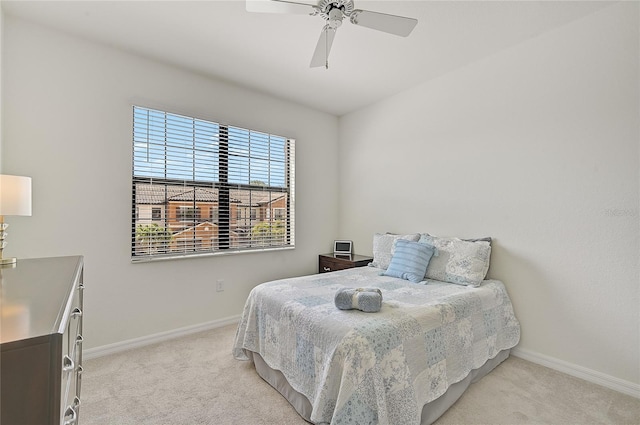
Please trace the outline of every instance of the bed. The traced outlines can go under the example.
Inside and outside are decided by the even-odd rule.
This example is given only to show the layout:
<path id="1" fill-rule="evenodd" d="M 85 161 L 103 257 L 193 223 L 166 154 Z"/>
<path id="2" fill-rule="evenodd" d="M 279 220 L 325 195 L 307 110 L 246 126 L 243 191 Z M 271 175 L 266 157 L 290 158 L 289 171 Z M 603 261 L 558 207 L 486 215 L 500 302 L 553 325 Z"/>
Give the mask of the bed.
<path id="1" fill-rule="evenodd" d="M 418 283 L 384 274 L 390 267 L 374 244 L 374 261 L 371 266 L 267 282 L 255 287 L 247 299 L 234 343 L 233 354 L 236 359 L 253 361 L 259 375 L 280 392 L 306 421 L 316 424 L 422 424 L 431 424 L 455 402 L 471 383 L 479 379 L 505 360 L 520 338 L 520 328 L 504 284 L 497 280 L 483 280 L 474 285 L 446 282 L 425 277 Z M 377 313 L 367 313 L 356 309 L 344 310 L 337 309 L 333 298 L 340 288 L 379 288 L 383 295 L 382 307 Z M 457 260 L 444 249 L 440 249 L 441 255 L 434 267 Z M 389 261 L 394 259 L 393 244 L 386 254 Z"/>

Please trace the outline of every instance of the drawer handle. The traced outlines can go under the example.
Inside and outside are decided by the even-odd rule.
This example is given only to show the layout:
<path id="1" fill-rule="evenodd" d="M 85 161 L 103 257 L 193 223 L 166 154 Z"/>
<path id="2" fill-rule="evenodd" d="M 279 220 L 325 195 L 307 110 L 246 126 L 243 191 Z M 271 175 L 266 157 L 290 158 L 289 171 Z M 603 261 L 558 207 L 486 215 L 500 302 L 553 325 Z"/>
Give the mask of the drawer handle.
<path id="1" fill-rule="evenodd" d="M 77 374 L 80 375 L 82 374 L 84 369 L 83 368 L 81 365 L 78 365 L 77 370 Z"/>
<path id="2" fill-rule="evenodd" d="M 63 359 L 63 367 L 62 371 L 66 373 L 73 371 L 75 369 L 75 365 L 73 360 L 67 355 L 65 355 Z"/>
<path id="3" fill-rule="evenodd" d="M 79 290 L 82 291 L 86 288 L 85 287 L 83 283 L 81 283 L 78 287 Z"/>
<path id="4" fill-rule="evenodd" d="M 83 341 L 83 336 L 79 334 L 76 337 L 76 344 L 78 345 L 82 344 L 84 340 Z"/>
<path id="5" fill-rule="evenodd" d="M 71 314 L 72 317 L 81 317 L 83 314 L 82 309 L 75 307 Z"/>
<path id="6" fill-rule="evenodd" d="M 80 406 L 81 402 L 79 397 L 75 395 L 73 403 L 73 407 L 76 408 L 79 406 Z"/>
<path id="7" fill-rule="evenodd" d="M 323 270 L 329 272 L 327 271 L 331 271 L 331 268 L 329 267 L 323 267 Z"/>
<path id="8" fill-rule="evenodd" d="M 69 406 L 65 412 L 63 425 L 72 425 L 77 423 L 77 414 L 75 410 L 72 406 Z"/>

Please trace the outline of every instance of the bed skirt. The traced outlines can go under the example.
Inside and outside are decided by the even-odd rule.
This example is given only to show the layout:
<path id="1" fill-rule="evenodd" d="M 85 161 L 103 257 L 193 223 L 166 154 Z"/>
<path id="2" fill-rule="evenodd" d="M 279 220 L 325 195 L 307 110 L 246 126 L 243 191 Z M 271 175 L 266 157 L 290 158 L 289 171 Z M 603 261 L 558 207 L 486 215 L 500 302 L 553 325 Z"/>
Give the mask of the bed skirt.
<path id="1" fill-rule="evenodd" d="M 471 384 L 479 380 L 490 372 L 510 356 L 510 348 L 499 352 L 494 358 L 488 360 L 484 365 L 477 369 L 472 370 L 463 380 L 451 385 L 443 395 L 423 406 L 421 417 L 421 425 L 429 425 L 436 421 L 444 412 L 456 402 Z M 285 397 L 303 419 L 311 423 L 310 418 L 312 409 L 311 404 L 306 397 L 292 388 L 282 373 L 269 367 L 258 353 L 247 351 L 248 356 L 252 359 L 258 375 L 273 387 Z"/>

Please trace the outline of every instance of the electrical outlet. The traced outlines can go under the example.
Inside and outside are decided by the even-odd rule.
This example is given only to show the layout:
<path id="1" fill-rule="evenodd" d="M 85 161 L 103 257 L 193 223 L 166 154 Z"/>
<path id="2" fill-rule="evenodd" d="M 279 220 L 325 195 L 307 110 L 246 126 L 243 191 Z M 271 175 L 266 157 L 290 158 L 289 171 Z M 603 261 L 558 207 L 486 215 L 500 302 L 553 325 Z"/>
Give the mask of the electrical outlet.
<path id="1" fill-rule="evenodd" d="M 218 279 L 216 283 L 216 290 L 217 292 L 221 292 L 224 291 L 224 280 L 222 279 Z"/>

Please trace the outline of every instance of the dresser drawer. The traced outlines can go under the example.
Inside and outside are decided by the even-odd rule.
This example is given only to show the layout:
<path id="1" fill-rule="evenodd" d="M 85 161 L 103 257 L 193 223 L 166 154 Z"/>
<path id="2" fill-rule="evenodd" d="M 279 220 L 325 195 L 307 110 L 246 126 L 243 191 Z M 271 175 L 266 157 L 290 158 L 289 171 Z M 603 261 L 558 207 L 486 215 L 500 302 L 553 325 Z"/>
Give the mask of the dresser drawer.
<path id="1" fill-rule="evenodd" d="M 83 338 L 82 334 L 83 324 L 83 293 L 84 285 L 80 281 L 73 294 L 71 310 L 63 337 L 63 363 L 61 381 L 61 424 L 70 425 L 78 424 L 80 400 L 80 382 L 82 370 L 82 350 Z"/>

